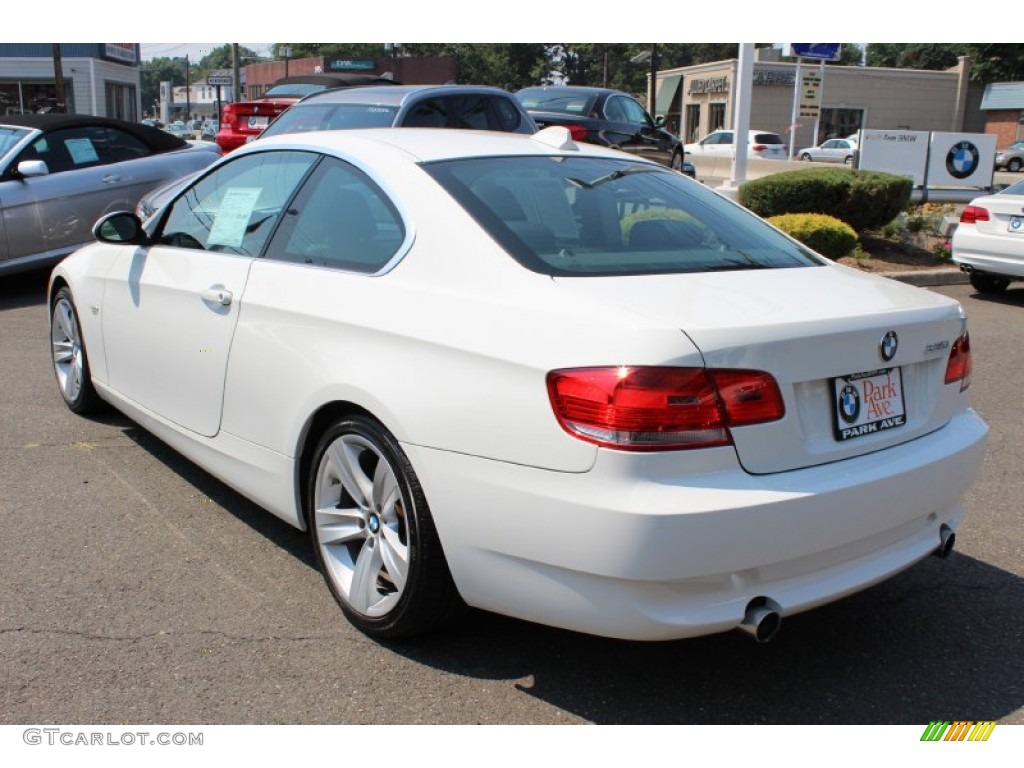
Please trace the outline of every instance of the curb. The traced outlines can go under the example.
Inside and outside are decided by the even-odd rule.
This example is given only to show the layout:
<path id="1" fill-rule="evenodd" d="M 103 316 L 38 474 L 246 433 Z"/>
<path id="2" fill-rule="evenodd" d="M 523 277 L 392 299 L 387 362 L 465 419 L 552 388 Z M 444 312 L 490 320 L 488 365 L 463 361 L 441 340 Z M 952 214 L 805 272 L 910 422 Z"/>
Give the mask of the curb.
<path id="1" fill-rule="evenodd" d="M 920 287 L 967 284 L 969 280 L 967 275 L 957 270 L 947 269 L 940 269 L 936 270 L 927 270 L 875 273 L 881 276 Z"/>

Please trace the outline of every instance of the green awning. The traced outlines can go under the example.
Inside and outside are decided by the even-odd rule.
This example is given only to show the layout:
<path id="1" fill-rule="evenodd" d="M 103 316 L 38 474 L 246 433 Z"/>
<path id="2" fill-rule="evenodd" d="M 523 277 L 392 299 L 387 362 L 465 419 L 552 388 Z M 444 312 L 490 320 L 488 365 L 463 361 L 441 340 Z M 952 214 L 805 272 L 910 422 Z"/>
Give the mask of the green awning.
<path id="1" fill-rule="evenodd" d="M 683 73 L 667 75 L 658 80 L 655 101 L 655 116 L 660 115 L 666 115 L 670 107 L 681 82 L 683 79 Z"/>

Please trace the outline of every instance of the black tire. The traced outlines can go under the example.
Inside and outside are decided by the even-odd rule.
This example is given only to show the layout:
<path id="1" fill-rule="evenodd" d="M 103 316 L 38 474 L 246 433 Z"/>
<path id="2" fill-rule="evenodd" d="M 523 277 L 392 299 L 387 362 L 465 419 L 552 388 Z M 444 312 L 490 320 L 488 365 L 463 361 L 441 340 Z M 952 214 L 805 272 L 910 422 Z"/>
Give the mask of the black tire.
<path id="1" fill-rule="evenodd" d="M 969 274 L 970 284 L 980 293 L 993 294 L 1005 291 L 1009 284 L 1010 280 L 999 276 L 975 272 Z"/>
<path id="2" fill-rule="evenodd" d="M 50 316 L 51 332 L 51 358 L 60 393 L 67 407 L 76 414 L 83 415 L 97 411 L 103 406 L 91 380 L 91 371 L 77 311 L 70 289 L 65 285 L 59 289 L 52 299 Z"/>
<path id="3" fill-rule="evenodd" d="M 355 414 L 333 423 L 319 439 L 307 477 L 306 514 L 317 559 L 329 588 L 350 622 L 366 635 L 379 639 L 399 639 L 427 632 L 452 620 L 464 607 L 451 576 L 424 493 L 410 463 L 395 438 L 378 421 Z"/>
<path id="4" fill-rule="evenodd" d="M 1021 160 L 1017 158 L 1012 158 L 1007 164 L 1007 170 L 1014 173 L 1019 172 L 1024 164 Z"/>
<path id="5" fill-rule="evenodd" d="M 853 161 L 853 157 L 852 156 L 848 156 L 844 158 L 844 164 L 848 166 L 851 166 Z"/>
<path id="6" fill-rule="evenodd" d="M 808 153 L 802 153 L 799 160 L 807 162 L 812 160 L 811 155 Z"/>

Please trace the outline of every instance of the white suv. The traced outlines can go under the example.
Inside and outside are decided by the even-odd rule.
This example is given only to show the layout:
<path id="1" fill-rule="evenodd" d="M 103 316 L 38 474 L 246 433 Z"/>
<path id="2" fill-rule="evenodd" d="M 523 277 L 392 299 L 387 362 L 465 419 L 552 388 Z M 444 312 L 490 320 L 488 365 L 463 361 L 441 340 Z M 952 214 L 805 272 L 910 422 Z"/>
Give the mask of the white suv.
<path id="1" fill-rule="evenodd" d="M 786 146 L 779 134 L 755 129 L 748 132 L 748 157 L 753 158 L 780 159 L 786 159 L 787 155 Z M 699 142 L 685 145 L 685 152 L 694 156 L 703 155 L 732 157 L 735 153 L 734 146 L 734 130 L 721 129 L 711 133 Z"/>

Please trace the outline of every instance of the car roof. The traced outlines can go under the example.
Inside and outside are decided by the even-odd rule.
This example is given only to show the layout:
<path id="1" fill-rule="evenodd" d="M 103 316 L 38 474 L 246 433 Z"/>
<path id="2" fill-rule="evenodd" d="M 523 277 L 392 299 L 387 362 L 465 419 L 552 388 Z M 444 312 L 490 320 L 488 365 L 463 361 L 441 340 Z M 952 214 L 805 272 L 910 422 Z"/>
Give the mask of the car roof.
<path id="1" fill-rule="evenodd" d="M 59 113 L 61 114 L 41 114 L 9 115 L 0 117 L 0 125 L 11 126 L 46 131 L 92 126 L 114 127 L 132 135 L 145 143 L 154 151 L 159 152 L 175 150 L 187 146 L 187 142 L 155 127 L 105 117 Z"/>
<path id="2" fill-rule="evenodd" d="M 488 86 L 462 85 L 409 85 L 375 86 L 371 85 L 357 88 L 342 88 L 326 90 L 311 94 L 302 100 L 303 105 L 311 102 L 324 103 L 371 103 L 385 105 L 400 106 L 413 96 L 425 96 L 476 95 L 484 94 L 493 95 L 500 95 L 512 98 L 512 94 L 499 88 Z"/>
<path id="3" fill-rule="evenodd" d="M 406 128 L 402 127 L 334 130 L 285 134 L 262 138 L 235 151 L 233 155 L 247 154 L 254 151 L 277 149 L 308 149 L 346 157 L 366 159 L 401 156 L 416 163 L 479 157 L 518 156 L 533 155 L 607 157 L 638 162 L 650 162 L 632 157 L 618 151 L 592 144 L 570 142 L 568 129 L 558 127 L 549 128 L 532 135 L 494 131 L 436 128 Z M 567 140 L 567 146 L 557 146 Z"/>
<path id="4" fill-rule="evenodd" d="M 527 91 L 553 91 L 568 94 L 584 95 L 613 94 L 624 94 L 625 92 L 619 90 L 606 88 L 585 86 L 557 85 L 549 86 L 533 86 L 521 89 L 516 93 L 521 93 Z"/>

